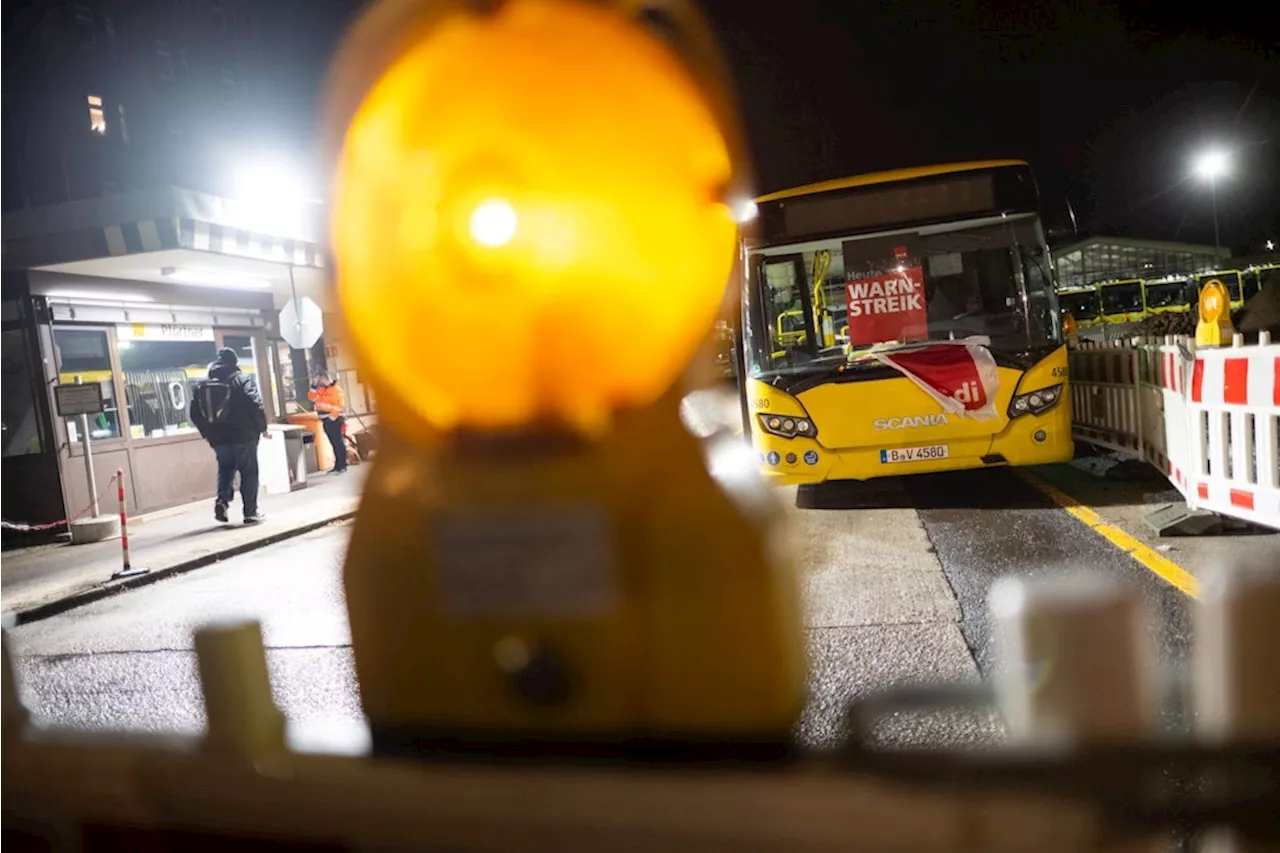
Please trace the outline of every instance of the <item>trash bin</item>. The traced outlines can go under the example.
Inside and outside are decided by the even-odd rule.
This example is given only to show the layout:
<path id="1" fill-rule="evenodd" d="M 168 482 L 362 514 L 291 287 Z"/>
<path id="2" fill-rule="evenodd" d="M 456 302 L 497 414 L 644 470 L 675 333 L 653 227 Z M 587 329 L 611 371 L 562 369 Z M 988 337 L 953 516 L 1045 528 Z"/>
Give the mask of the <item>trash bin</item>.
<path id="1" fill-rule="evenodd" d="M 304 431 L 303 437 L 305 466 L 308 473 L 311 474 L 319 473 L 319 467 L 316 454 L 314 435 L 308 431 Z"/>
<path id="2" fill-rule="evenodd" d="M 283 494 L 306 486 L 306 468 L 302 450 L 302 440 L 307 431 L 302 426 L 271 424 L 268 428 L 268 435 L 258 442 L 259 475 L 261 487 L 269 494 Z"/>
<path id="3" fill-rule="evenodd" d="M 313 437 L 313 443 L 318 471 L 328 471 L 334 467 L 335 461 L 332 449 L 325 434 L 320 418 L 314 412 L 303 412 L 288 415 L 286 419 L 290 424 L 302 427 L 310 431 Z"/>
<path id="4" fill-rule="evenodd" d="M 289 470 L 290 482 L 290 492 L 307 486 L 307 467 L 304 449 L 304 439 L 308 434 L 307 429 L 294 425 L 283 425 L 279 428 L 284 433 L 286 458 Z"/>

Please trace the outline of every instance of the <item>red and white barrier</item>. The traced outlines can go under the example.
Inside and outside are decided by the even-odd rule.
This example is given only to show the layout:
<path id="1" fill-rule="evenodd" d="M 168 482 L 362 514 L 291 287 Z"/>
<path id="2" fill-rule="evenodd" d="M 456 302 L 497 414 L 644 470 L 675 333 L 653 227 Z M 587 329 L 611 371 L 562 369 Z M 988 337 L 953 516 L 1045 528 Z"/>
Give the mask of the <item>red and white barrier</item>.
<path id="1" fill-rule="evenodd" d="M 1139 349 L 1142 423 L 1142 456 L 1167 477 L 1186 498 L 1188 491 L 1187 473 L 1189 464 L 1188 433 L 1185 427 L 1187 415 L 1185 392 L 1193 360 L 1187 341 L 1168 336 L 1161 345 L 1144 346 Z"/>
<path id="2" fill-rule="evenodd" d="M 1204 349 L 1197 353 L 1187 398 L 1189 443 L 1189 505 L 1280 529 L 1280 454 L 1277 450 L 1277 438 L 1280 433 L 1280 345 L 1265 342 L 1254 346 L 1240 346 L 1239 337 L 1232 348 Z"/>
<path id="3" fill-rule="evenodd" d="M 1189 506 L 1280 530 L 1280 349 L 1264 332 L 1258 344 L 1245 346 L 1238 334 L 1232 347 L 1195 349 L 1191 339 L 1167 337 L 1163 342 L 1100 345 L 1085 342 L 1070 355 L 1074 435 L 1078 440 L 1138 455 L 1162 471 L 1183 495 Z"/>

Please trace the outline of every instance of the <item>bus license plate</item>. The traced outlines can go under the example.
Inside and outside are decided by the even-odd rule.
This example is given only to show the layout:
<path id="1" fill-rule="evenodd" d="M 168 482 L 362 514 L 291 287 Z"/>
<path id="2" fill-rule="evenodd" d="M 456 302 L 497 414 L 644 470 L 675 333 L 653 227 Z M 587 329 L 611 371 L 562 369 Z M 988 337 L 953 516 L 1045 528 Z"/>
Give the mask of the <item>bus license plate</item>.
<path id="1" fill-rule="evenodd" d="M 931 445 L 925 446 L 889 449 L 882 449 L 880 453 L 881 463 L 899 463 L 943 459 L 947 458 L 949 454 L 947 445 Z"/>

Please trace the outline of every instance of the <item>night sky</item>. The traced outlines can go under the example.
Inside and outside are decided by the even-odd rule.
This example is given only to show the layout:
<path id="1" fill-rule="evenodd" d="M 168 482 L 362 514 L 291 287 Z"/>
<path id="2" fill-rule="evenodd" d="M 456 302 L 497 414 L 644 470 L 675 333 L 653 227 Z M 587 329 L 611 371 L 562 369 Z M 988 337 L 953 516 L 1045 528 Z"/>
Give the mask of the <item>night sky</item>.
<path id="1" fill-rule="evenodd" d="M 715 21 L 736 70 L 762 191 L 848 174 L 954 160 L 1014 157 L 1030 160 L 1039 177 L 1047 221 L 1071 235 L 1065 200 L 1069 198 L 1082 232 L 1213 243 L 1210 191 L 1189 175 L 1195 150 L 1213 143 L 1236 152 L 1234 175 L 1218 184 L 1223 243 L 1253 253 L 1280 231 L 1280 37 L 1274 16 L 1219 2 L 1196 4 L 1198 16 L 1181 16 L 1172 3 L 1040 3 L 953 0 L 947 3 L 789 2 L 768 4 L 710 0 L 703 4 Z"/>
<path id="2" fill-rule="evenodd" d="M 1065 200 L 1073 207 L 1080 236 L 1095 233 L 1212 244 L 1213 232 L 1209 188 L 1190 176 L 1193 153 L 1212 144 L 1235 152 L 1234 173 L 1218 184 L 1222 242 L 1242 253 L 1258 253 L 1266 239 L 1280 240 L 1280 34 L 1275 15 L 1235 0 L 1191 4 L 1140 2 L 999 2 L 992 0 L 905 3 L 888 0 L 701 0 L 718 31 L 737 79 L 761 192 L 868 171 L 959 160 L 1012 157 L 1030 160 L 1038 175 L 1047 225 L 1061 242 L 1074 238 Z"/>

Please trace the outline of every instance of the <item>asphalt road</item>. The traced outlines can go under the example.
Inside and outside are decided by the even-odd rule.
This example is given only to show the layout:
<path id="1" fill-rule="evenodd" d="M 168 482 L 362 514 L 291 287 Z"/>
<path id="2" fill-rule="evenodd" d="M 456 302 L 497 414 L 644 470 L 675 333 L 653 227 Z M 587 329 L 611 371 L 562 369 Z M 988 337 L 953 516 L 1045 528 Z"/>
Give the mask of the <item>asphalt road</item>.
<path id="1" fill-rule="evenodd" d="M 1187 651 L 1189 599 L 1008 471 L 995 470 L 777 493 L 793 522 L 789 552 L 795 560 L 805 601 L 811 665 L 810 702 L 798 729 L 804 743 L 829 746 L 841 737 L 842 715 L 849 701 L 890 685 L 938 681 L 974 683 L 993 666 L 992 638 L 986 619 L 986 596 L 999 576 L 1044 577 L 1079 571 L 1098 572 L 1138 586 L 1151 606 L 1153 632 L 1166 660 L 1179 660 Z M 248 617 L 262 621 L 277 700 L 289 719 L 309 723 L 359 720 L 359 704 L 340 581 L 340 562 L 348 527 L 324 530 L 16 629 L 12 638 L 29 704 L 46 721 L 91 728 L 197 731 L 204 723 L 191 632 L 205 622 Z M 1001 737 L 1001 722 L 990 712 L 896 713 L 875 728 L 876 741 L 891 746 L 976 745 Z"/>

